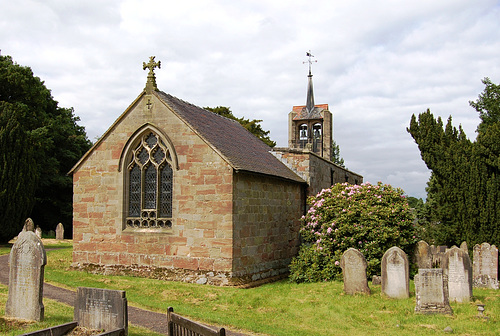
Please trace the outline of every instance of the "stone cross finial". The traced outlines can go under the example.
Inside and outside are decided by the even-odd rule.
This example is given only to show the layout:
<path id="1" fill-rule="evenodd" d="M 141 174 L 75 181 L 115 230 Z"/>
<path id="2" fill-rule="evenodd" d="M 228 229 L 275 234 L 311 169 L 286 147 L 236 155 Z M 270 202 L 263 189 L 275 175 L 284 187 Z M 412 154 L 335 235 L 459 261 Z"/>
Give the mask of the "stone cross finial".
<path id="1" fill-rule="evenodd" d="M 145 87 L 146 93 L 150 94 L 153 90 L 158 90 L 156 83 L 156 77 L 155 79 L 154 69 L 157 68 L 161 68 L 161 61 L 155 62 L 155 56 L 150 56 L 149 61 L 148 63 L 144 62 L 143 63 L 143 70 L 149 69 L 149 72 L 147 78 L 146 89 Z"/>

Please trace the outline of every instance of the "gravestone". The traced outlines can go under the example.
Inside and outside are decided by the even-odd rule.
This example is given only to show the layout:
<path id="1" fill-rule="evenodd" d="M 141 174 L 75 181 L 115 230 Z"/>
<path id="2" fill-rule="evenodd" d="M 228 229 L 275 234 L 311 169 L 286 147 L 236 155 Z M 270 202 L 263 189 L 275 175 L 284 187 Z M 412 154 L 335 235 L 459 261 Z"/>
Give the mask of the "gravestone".
<path id="1" fill-rule="evenodd" d="M 36 233 L 37 237 L 41 239 L 42 237 L 42 232 L 41 228 L 37 226 L 35 230 L 35 235 Z"/>
<path id="2" fill-rule="evenodd" d="M 33 220 L 31 218 L 27 218 L 23 227 L 22 231 L 30 231 L 34 232 L 35 230 L 35 226 Z"/>
<path id="3" fill-rule="evenodd" d="M 381 266 L 381 285 L 382 293 L 392 298 L 409 298 L 409 264 L 407 255 L 403 250 L 395 246 L 386 251 L 382 259 Z"/>
<path id="4" fill-rule="evenodd" d="M 64 228 L 62 224 L 63 223 L 59 223 L 56 227 L 56 239 L 59 240 L 63 240 L 64 238 Z"/>
<path id="5" fill-rule="evenodd" d="M 475 244 L 473 251 L 473 287 L 499 289 L 498 274 L 498 249 L 495 245 L 491 245 L 488 243 L 483 243 L 480 245 Z"/>
<path id="6" fill-rule="evenodd" d="M 126 291 L 83 287 L 79 287 L 77 291 L 77 296 L 74 309 L 74 320 L 78 322 L 78 325 L 86 328 L 110 331 L 115 329 L 122 328 L 127 332 L 128 323 Z"/>
<path id="7" fill-rule="evenodd" d="M 430 247 L 432 258 L 432 268 L 442 268 L 443 262 L 447 250 L 447 246 L 440 246 L 434 247 L 436 246 L 432 245 Z"/>
<path id="8" fill-rule="evenodd" d="M 41 241 L 33 231 L 23 231 L 19 235 L 10 252 L 9 261 L 10 270 L 9 275 L 8 299 L 6 304 L 5 315 L 14 318 L 39 321 L 43 320 L 44 316 L 44 306 L 42 301 L 43 293 L 44 265 L 46 265 L 46 253 Z"/>
<path id="9" fill-rule="evenodd" d="M 372 285 L 381 285 L 381 277 L 377 275 L 373 275 L 372 278 Z"/>
<path id="10" fill-rule="evenodd" d="M 443 271 L 448 278 L 449 299 L 450 301 L 469 302 L 472 296 L 472 265 L 468 254 L 461 249 L 455 246 L 454 246 L 447 251 L 442 265 L 443 267 Z"/>
<path id="11" fill-rule="evenodd" d="M 464 252 L 468 254 L 468 246 L 466 242 L 467 241 L 463 241 L 460 246 L 460 249 L 464 251 Z"/>
<path id="12" fill-rule="evenodd" d="M 341 258 L 340 265 L 342 269 L 343 273 L 344 287 L 344 293 L 353 295 L 351 294 L 361 293 L 370 294 L 370 290 L 368 286 L 367 278 L 366 273 L 367 264 L 366 260 L 362 254 L 357 250 L 353 248 L 349 248 L 348 250 L 344 252 Z"/>
<path id="13" fill-rule="evenodd" d="M 415 313 L 428 314 L 434 314 L 438 313 L 443 314 L 453 314 L 451 307 L 449 304 L 448 293 L 448 280 L 442 269 L 419 269 L 418 274 L 416 274 L 414 278 L 416 295 L 416 300 Z"/>
<path id="14" fill-rule="evenodd" d="M 418 267 L 419 268 L 432 268 L 432 256 L 431 249 L 427 242 L 426 242 L 422 240 L 417 243 L 415 250 L 414 260 Z"/>

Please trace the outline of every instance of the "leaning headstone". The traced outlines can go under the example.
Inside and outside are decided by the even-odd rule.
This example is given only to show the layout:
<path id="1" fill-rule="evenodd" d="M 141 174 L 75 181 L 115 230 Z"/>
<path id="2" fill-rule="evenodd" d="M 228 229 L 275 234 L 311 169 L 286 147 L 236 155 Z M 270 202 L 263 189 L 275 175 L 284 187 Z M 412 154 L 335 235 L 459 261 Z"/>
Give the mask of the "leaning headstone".
<path id="1" fill-rule="evenodd" d="M 36 233 L 37 237 L 41 239 L 42 237 L 42 232 L 41 228 L 37 226 L 35 230 L 35 235 Z"/>
<path id="2" fill-rule="evenodd" d="M 480 245 L 475 244 L 473 251 L 473 287 L 499 289 L 498 274 L 498 249 L 495 245 L 491 245 L 487 243 L 483 243 Z"/>
<path id="3" fill-rule="evenodd" d="M 382 293 L 392 298 L 409 298 L 409 262 L 406 253 L 398 247 L 395 246 L 387 250 L 382 259 L 381 266 L 381 285 Z"/>
<path id="4" fill-rule="evenodd" d="M 43 293 L 44 265 L 46 265 L 46 253 L 41 241 L 33 231 L 25 231 L 20 233 L 10 252 L 9 261 L 10 270 L 9 277 L 8 298 L 5 311 L 5 316 L 21 319 L 40 321 L 44 319 L 44 306 L 42 301 Z"/>
<path id="5" fill-rule="evenodd" d="M 77 296 L 74 309 L 74 320 L 78 322 L 78 325 L 87 328 L 109 331 L 121 328 L 125 329 L 126 335 L 128 326 L 127 303 L 126 295 L 125 291 L 83 287 L 79 287 L 77 291 Z"/>
<path id="6" fill-rule="evenodd" d="M 348 250 L 344 252 L 341 258 L 341 267 L 343 272 L 344 288 L 344 293 L 353 295 L 351 294 L 361 293 L 370 294 L 370 290 L 368 286 L 367 278 L 366 273 L 367 264 L 366 260 L 362 254 L 357 250 L 353 248 L 349 248 Z"/>
<path id="7" fill-rule="evenodd" d="M 443 263 L 443 271 L 448 276 L 449 301 L 466 302 L 470 301 L 472 294 L 472 265 L 468 254 L 461 249 L 455 246 L 447 251 Z"/>
<path id="8" fill-rule="evenodd" d="M 30 231 L 34 232 L 35 230 L 35 226 L 33 220 L 31 218 L 27 218 L 23 227 L 22 231 Z"/>
<path id="9" fill-rule="evenodd" d="M 467 241 L 463 241 L 460 246 L 460 249 L 464 251 L 464 252 L 468 254 L 468 246 L 466 242 Z"/>
<path id="10" fill-rule="evenodd" d="M 63 223 L 59 223 L 56 227 L 56 240 L 63 240 L 64 238 L 64 228 L 62 224 Z"/>
<path id="11" fill-rule="evenodd" d="M 414 260 L 417 265 L 418 268 L 432 268 L 432 255 L 430 246 L 424 241 L 422 240 L 417 243 L 415 250 Z"/>
<path id="12" fill-rule="evenodd" d="M 416 297 L 415 313 L 428 314 L 434 314 L 438 313 L 443 314 L 453 314 L 452 310 L 449 304 L 448 293 L 448 280 L 442 269 L 419 269 L 418 274 L 414 277 Z"/>

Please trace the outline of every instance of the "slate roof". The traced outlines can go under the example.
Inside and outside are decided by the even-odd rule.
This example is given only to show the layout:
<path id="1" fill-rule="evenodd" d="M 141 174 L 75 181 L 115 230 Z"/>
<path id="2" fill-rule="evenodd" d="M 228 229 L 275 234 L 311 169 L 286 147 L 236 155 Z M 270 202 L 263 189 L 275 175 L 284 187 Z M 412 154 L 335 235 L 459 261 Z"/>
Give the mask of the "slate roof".
<path id="1" fill-rule="evenodd" d="M 293 110 L 296 114 L 293 120 L 319 119 L 323 119 L 323 117 L 320 113 L 324 110 L 328 110 L 328 104 L 322 104 L 318 105 L 314 105 L 316 106 L 310 111 L 307 110 L 306 106 L 293 106 Z"/>
<path id="2" fill-rule="evenodd" d="M 274 176 L 302 183 L 306 182 L 293 172 L 274 156 L 270 152 L 272 149 L 234 120 L 229 119 L 201 108 L 161 91 L 157 91 L 154 93 L 200 136 L 217 151 L 221 154 L 224 159 L 237 171 L 245 171 Z"/>

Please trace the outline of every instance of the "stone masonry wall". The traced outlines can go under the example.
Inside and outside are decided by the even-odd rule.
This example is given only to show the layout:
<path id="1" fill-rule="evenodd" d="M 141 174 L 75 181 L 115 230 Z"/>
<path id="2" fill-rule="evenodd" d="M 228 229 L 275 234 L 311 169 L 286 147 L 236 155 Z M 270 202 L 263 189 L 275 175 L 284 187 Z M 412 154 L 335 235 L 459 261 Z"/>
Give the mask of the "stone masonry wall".
<path id="1" fill-rule="evenodd" d="M 153 95 L 142 97 L 122 115 L 73 174 L 74 188 L 74 206 L 73 239 L 74 243 L 73 266 L 95 265 L 100 266 L 133 265 L 141 267 L 199 270 L 230 273 L 232 269 L 233 242 L 232 225 L 233 192 L 232 185 L 233 174 L 232 168 L 181 120 Z M 163 130 L 170 139 L 177 153 L 178 169 L 174 169 L 173 196 L 173 224 L 171 230 L 141 229 L 131 230 L 124 225 L 125 210 L 124 205 L 124 168 L 119 171 L 119 162 L 122 150 L 130 136 L 140 128 L 146 121 Z M 149 98 L 152 104 L 150 110 L 146 104 Z"/>
<path id="2" fill-rule="evenodd" d="M 305 185 L 270 177 L 257 176 L 249 173 L 239 172 L 234 175 L 234 249 L 233 276 L 245 278 L 252 281 L 279 275 L 287 272 L 291 258 L 297 254 L 299 242 L 300 217 L 304 214 L 305 200 Z"/>
<path id="3" fill-rule="evenodd" d="M 348 182 L 352 184 L 361 184 L 363 181 L 363 177 L 337 165 L 309 151 L 305 150 L 282 148 L 274 148 L 272 153 L 291 169 L 308 182 L 307 196 L 314 196 L 323 189 L 328 188 L 334 184 Z"/>

